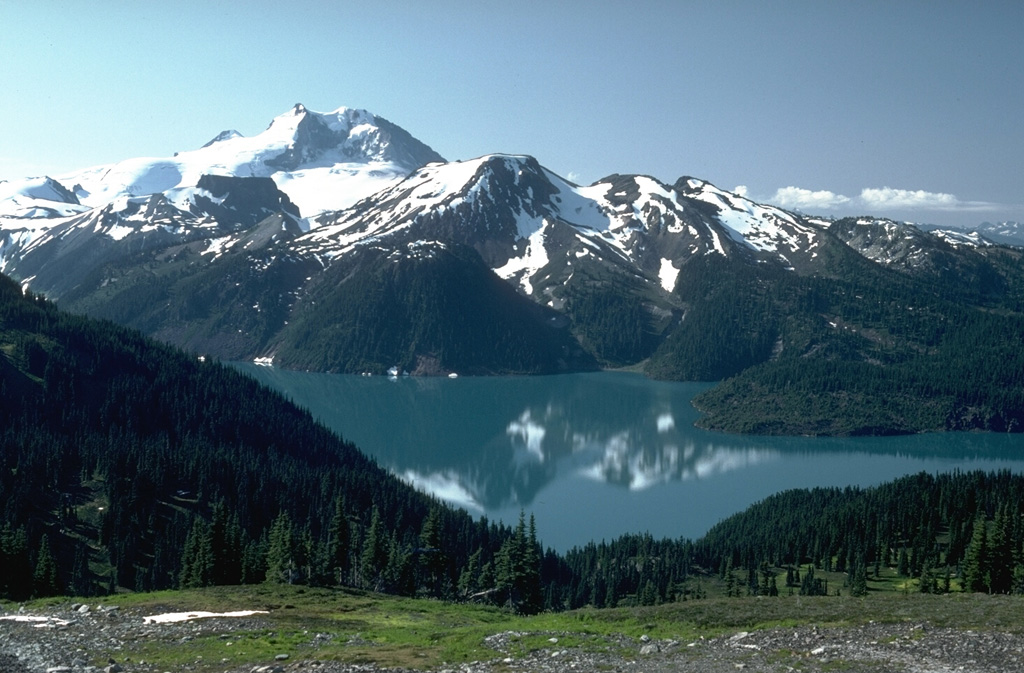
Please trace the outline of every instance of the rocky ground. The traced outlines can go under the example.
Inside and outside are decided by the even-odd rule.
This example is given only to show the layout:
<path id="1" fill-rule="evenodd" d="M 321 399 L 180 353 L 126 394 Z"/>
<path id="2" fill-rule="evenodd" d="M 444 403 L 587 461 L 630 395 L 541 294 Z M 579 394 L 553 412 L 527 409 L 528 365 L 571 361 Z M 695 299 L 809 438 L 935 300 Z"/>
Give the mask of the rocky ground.
<path id="1" fill-rule="evenodd" d="M 443 669 L 451 673 L 611 671 L 643 673 L 698 671 L 710 673 L 814 671 L 946 673 L 959 672 L 1000 672 L 1024 670 L 1024 636 L 1018 634 L 931 627 L 928 623 L 873 624 L 843 628 L 796 627 L 734 633 L 689 642 L 623 638 L 594 640 L 573 648 L 559 645 L 565 634 L 545 634 L 549 646 L 522 657 L 513 656 L 514 645 L 523 634 L 504 632 L 487 637 L 485 644 L 495 652 L 493 658 Z M 168 624 L 144 623 L 141 613 L 76 605 L 30 615 L 0 615 L 0 673 L 164 673 L 160 669 L 137 659 L 132 646 L 148 638 L 180 643 L 207 633 L 229 638 L 232 632 L 258 629 L 266 626 L 257 616 L 240 618 L 212 618 Z M 348 673 L 391 670 L 368 664 L 346 664 L 317 660 L 315 633 L 308 660 L 284 656 L 239 669 L 226 662 L 221 669 L 229 673 Z M 103 653 L 106 661 L 96 662 L 97 653 Z M 14 621 L 15 616 L 36 621 Z"/>

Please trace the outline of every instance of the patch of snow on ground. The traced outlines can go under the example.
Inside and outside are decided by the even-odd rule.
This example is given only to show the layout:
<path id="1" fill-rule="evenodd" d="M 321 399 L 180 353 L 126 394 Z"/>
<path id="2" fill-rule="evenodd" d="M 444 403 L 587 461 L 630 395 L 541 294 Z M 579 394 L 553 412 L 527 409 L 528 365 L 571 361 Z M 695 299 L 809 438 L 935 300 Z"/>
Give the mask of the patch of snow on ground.
<path id="1" fill-rule="evenodd" d="M 106 234 L 111 238 L 117 241 L 119 241 L 134 232 L 134 228 L 122 225 L 113 225 L 107 230 Z"/>
<path id="2" fill-rule="evenodd" d="M 574 188 L 552 174 L 548 174 L 552 181 L 559 189 L 557 204 L 561 218 L 572 224 L 600 231 L 604 231 L 610 228 L 612 221 L 608 214 L 611 209 L 606 197 L 611 186 L 606 183 L 601 183 L 588 187 Z"/>
<path id="3" fill-rule="evenodd" d="M 523 256 L 510 258 L 505 265 L 493 270 L 499 277 L 508 280 L 520 273 L 519 283 L 526 295 L 532 295 L 533 289 L 529 279 L 549 262 L 544 243 L 545 230 L 549 224 L 545 221 L 529 236 L 526 249 Z"/>
<path id="4" fill-rule="evenodd" d="M 660 196 L 670 201 L 676 201 L 676 194 L 674 190 L 667 188 L 652 178 L 645 176 L 635 176 L 635 182 L 643 194 L 647 194 L 651 196 Z"/>
<path id="5" fill-rule="evenodd" d="M 201 252 L 201 255 L 212 254 L 214 259 L 216 259 L 227 251 L 236 241 L 231 235 L 210 240 L 207 248 Z"/>
<path id="6" fill-rule="evenodd" d="M 367 164 L 354 163 L 297 170 L 291 173 L 277 172 L 272 177 L 277 185 L 299 209 L 301 216 L 311 218 L 326 212 L 343 210 L 350 207 L 360 200 L 397 184 L 405 177 L 405 171 L 396 165 L 384 162 Z"/>
<path id="7" fill-rule="evenodd" d="M 726 252 L 717 232 L 714 228 L 709 228 L 709 233 L 710 231 L 712 237 L 714 249 L 716 251 L 721 255 L 726 256 Z M 708 250 L 709 255 L 712 251 Z"/>
<path id="8" fill-rule="evenodd" d="M 53 617 L 29 615 L 7 615 L 5 616 L 0 616 L 0 621 L 11 621 L 25 623 L 33 623 L 36 627 L 57 626 L 68 626 L 71 622 Z"/>
<path id="9" fill-rule="evenodd" d="M 780 245 L 789 250 L 802 249 L 806 245 L 799 239 L 804 238 L 808 245 L 816 239 L 817 230 L 799 223 L 789 214 L 782 210 L 773 207 L 763 206 L 740 196 L 720 190 L 709 183 L 702 183 L 690 180 L 691 187 L 700 187 L 701 191 L 692 197 L 713 205 L 719 209 L 718 219 L 738 241 L 760 251 L 779 252 Z"/>
<path id="10" fill-rule="evenodd" d="M 662 258 L 659 273 L 659 277 L 662 287 L 667 292 L 671 292 L 674 288 L 680 270 L 673 266 L 671 259 Z"/>
<path id="11" fill-rule="evenodd" d="M 931 232 L 937 237 L 954 246 L 981 247 L 987 247 L 993 244 L 977 232 L 973 232 L 950 230 L 936 230 Z"/>
<path id="12" fill-rule="evenodd" d="M 258 614 L 265 614 L 269 611 L 261 610 L 245 610 L 241 611 L 235 611 L 218 613 L 203 611 L 168 613 L 146 616 L 142 617 L 145 624 L 169 623 L 174 623 L 204 618 L 225 617 L 246 617 Z"/>

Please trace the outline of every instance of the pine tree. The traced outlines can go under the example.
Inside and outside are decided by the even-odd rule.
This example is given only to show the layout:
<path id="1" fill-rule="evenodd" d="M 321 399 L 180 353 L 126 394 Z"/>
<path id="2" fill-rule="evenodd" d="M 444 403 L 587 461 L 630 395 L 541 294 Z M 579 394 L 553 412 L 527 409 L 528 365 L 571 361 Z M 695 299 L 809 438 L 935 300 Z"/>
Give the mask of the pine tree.
<path id="1" fill-rule="evenodd" d="M 457 587 L 458 595 L 463 598 L 468 597 L 480 591 L 481 585 L 480 581 L 481 577 L 481 561 L 482 551 L 479 547 L 469 558 L 467 562 L 459 576 Z"/>
<path id="2" fill-rule="evenodd" d="M 736 591 L 736 579 L 734 575 L 731 559 L 731 557 L 726 563 L 724 570 L 724 575 L 726 595 L 728 597 L 733 597 L 734 595 L 740 595 Z"/>
<path id="3" fill-rule="evenodd" d="M 213 572 L 214 564 L 212 534 L 210 526 L 200 517 L 195 517 L 192 528 L 187 536 L 182 554 L 179 584 L 180 588 L 192 588 L 213 585 Z"/>
<path id="4" fill-rule="evenodd" d="M 242 579 L 242 569 L 243 533 L 237 515 L 229 515 L 226 505 L 221 501 L 214 507 L 210 527 L 210 549 L 212 557 L 212 583 L 220 585 L 232 585 L 239 584 Z"/>
<path id="5" fill-rule="evenodd" d="M 384 571 L 387 565 L 389 554 L 387 535 L 384 529 L 379 510 L 375 505 L 371 515 L 371 522 L 365 537 L 361 554 L 359 572 L 365 587 L 377 591 L 383 588 Z"/>
<path id="6" fill-rule="evenodd" d="M 420 583 L 428 596 L 441 598 L 444 574 L 447 560 L 443 550 L 440 509 L 435 505 L 431 509 L 422 526 L 419 539 L 418 560 Z"/>
<path id="7" fill-rule="evenodd" d="M 864 596 L 868 593 L 867 584 L 867 577 L 866 562 L 862 554 L 855 562 L 855 566 L 851 574 L 850 590 L 851 596 L 857 597 Z"/>
<path id="8" fill-rule="evenodd" d="M 334 574 L 335 581 L 340 584 L 347 584 L 349 575 L 350 563 L 349 557 L 351 540 L 351 529 L 346 515 L 344 498 L 340 496 L 335 499 L 334 512 L 328 534 L 328 563 Z"/>
<path id="9" fill-rule="evenodd" d="M 33 592 L 36 597 L 42 597 L 59 595 L 61 591 L 58 575 L 56 559 L 50 547 L 48 536 L 44 534 L 41 539 L 33 575 Z"/>
<path id="10" fill-rule="evenodd" d="M 272 583 L 283 583 L 292 584 L 297 577 L 298 569 L 296 564 L 295 543 L 290 518 L 286 512 L 282 511 L 272 524 L 269 535 L 266 559 L 266 581 Z"/>
<path id="11" fill-rule="evenodd" d="M 521 512 L 518 524 L 513 533 L 502 546 L 497 557 L 496 580 L 497 587 L 504 597 L 505 605 L 522 614 L 533 614 L 541 609 L 542 591 L 541 593 L 539 561 L 534 527 L 531 523 L 531 533 L 527 534 L 525 514 Z"/>
<path id="12" fill-rule="evenodd" d="M 909 576 L 910 570 L 909 562 L 906 547 L 902 546 L 898 555 L 897 568 L 897 574 L 903 577 Z"/>
<path id="13" fill-rule="evenodd" d="M 919 591 L 922 593 L 938 593 L 938 585 L 931 558 L 927 558 L 923 561 L 919 584 Z"/>
<path id="14" fill-rule="evenodd" d="M 978 517 L 975 521 L 971 541 L 965 554 L 963 574 L 963 590 L 970 592 L 988 592 L 990 587 L 989 558 L 989 547 L 986 520 L 982 517 Z"/>
<path id="15" fill-rule="evenodd" d="M 0 572 L 0 588 L 3 596 L 16 601 L 28 599 L 31 594 L 33 583 L 33 575 L 27 540 L 27 534 L 24 527 L 13 529 L 10 524 L 6 524 L 0 532 L 0 559 L 3 563 L 3 572 Z"/>
<path id="16" fill-rule="evenodd" d="M 1004 506 L 997 511 L 992 530 L 992 537 L 989 547 L 989 553 L 990 593 L 1009 594 L 1012 589 L 1014 560 L 1013 545 L 1012 520 Z"/>
<path id="17" fill-rule="evenodd" d="M 778 592 L 776 574 L 770 568 L 766 561 L 761 563 L 760 568 L 761 577 L 762 577 L 760 586 L 758 590 L 759 595 L 766 596 L 778 596 Z"/>
<path id="18" fill-rule="evenodd" d="M 658 601 L 658 591 L 653 581 L 648 578 L 645 582 L 639 596 L 639 601 L 640 605 L 649 606 L 656 605 Z"/>
<path id="19" fill-rule="evenodd" d="M 83 544 L 78 544 L 75 549 L 75 555 L 72 568 L 71 581 L 67 589 L 71 595 L 85 597 L 92 595 L 93 591 L 91 573 L 89 567 L 89 549 L 87 545 Z"/>

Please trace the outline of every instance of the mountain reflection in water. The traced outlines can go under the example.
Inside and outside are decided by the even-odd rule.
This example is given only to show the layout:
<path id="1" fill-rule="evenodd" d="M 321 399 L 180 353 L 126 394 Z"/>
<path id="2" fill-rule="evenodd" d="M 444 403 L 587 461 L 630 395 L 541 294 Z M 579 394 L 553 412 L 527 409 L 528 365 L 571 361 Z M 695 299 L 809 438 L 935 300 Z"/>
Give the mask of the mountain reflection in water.
<path id="1" fill-rule="evenodd" d="M 237 367 L 280 391 L 405 480 L 449 502 L 506 522 L 514 521 L 520 509 L 536 513 L 543 542 L 558 549 L 627 532 L 650 531 L 654 535 L 696 537 L 720 519 L 778 491 L 796 487 L 869 485 L 917 471 L 1003 468 L 1024 472 L 1019 437 L 978 434 L 921 435 L 895 438 L 824 439 L 733 436 L 694 429 L 697 414 L 689 400 L 709 384 L 655 382 L 635 374 L 609 372 L 539 377 L 461 377 L 457 379 L 364 377 L 293 372 L 238 363 Z"/>

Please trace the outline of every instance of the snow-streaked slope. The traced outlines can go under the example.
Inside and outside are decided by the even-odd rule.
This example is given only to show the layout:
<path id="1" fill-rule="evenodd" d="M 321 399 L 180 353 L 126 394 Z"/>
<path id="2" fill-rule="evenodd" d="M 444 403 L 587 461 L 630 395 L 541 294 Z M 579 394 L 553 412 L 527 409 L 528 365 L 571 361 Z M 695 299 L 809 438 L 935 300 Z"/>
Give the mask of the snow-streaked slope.
<path id="1" fill-rule="evenodd" d="M 805 220 L 774 206 L 759 204 L 736 194 L 718 188 L 703 180 L 688 178 L 685 182 L 684 196 L 709 204 L 717 210 L 717 218 L 733 235 L 734 239 L 758 251 L 774 253 L 787 262 L 794 253 L 814 254 L 814 250 L 820 243 L 818 239 L 820 231 Z"/>
<path id="2" fill-rule="evenodd" d="M 859 254 L 881 265 L 917 275 L 922 275 L 954 282 L 961 287 L 977 286 L 984 291 L 986 278 L 991 279 L 990 270 L 986 270 L 985 256 L 994 243 L 977 233 L 952 230 L 925 230 L 913 224 L 880 218 L 847 218 L 833 222 L 828 229 Z"/>
<path id="3" fill-rule="evenodd" d="M 930 233 L 934 236 L 953 246 L 958 247 L 962 246 L 970 248 L 979 248 L 991 246 L 995 244 L 977 231 L 968 231 L 952 229 L 934 229 Z"/>
<path id="4" fill-rule="evenodd" d="M 933 225 L 922 225 L 921 228 L 937 236 L 945 238 L 950 244 L 971 246 L 973 241 L 978 246 L 997 245 L 1024 246 L 1024 223 L 1011 221 L 995 223 L 984 222 L 972 229 L 946 228 Z"/>
<path id="5" fill-rule="evenodd" d="M 530 296 L 542 288 L 553 306 L 552 286 L 571 284 L 579 264 L 608 264 L 669 294 L 682 265 L 689 256 L 739 254 L 740 248 L 773 257 L 790 266 L 788 259 L 807 247 L 813 251 L 822 230 L 780 209 L 758 204 L 692 179 L 682 191 L 646 176 L 616 174 L 588 186 L 577 186 L 544 168 L 533 157 L 517 155 L 488 155 L 473 160 L 425 165 L 405 179 L 344 211 L 319 216 L 309 234 L 294 242 L 296 252 L 328 260 L 343 257 L 360 245 L 388 245 L 389 240 L 412 240 L 438 237 L 474 247 L 497 274 Z"/>
<path id="6" fill-rule="evenodd" d="M 984 222 L 977 227 L 976 231 L 990 240 L 1002 244 L 1018 246 L 1024 246 L 1024 222 L 1008 221 L 994 223 Z"/>
<path id="7" fill-rule="evenodd" d="M 520 163 L 528 158 L 493 155 L 467 161 L 430 164 L 421 168 L 400 183 L 386 189 L 342 212 L 328 213 L 317 219 L 316 226 L 303 242 L 331 256 L 342 254 L 353 245 L 386 234 L 394 234 L 421 224 L 427 219 L 468 210 L 487 216 L 478 209 L 480 195 L 490 193 L 496 171 L 506 172 L 518 179 L 522 170 Z M 533 212 L 518 201 L 513 208 L 517 217 L 515 230 L 519 238 L 526 238 L 540 226 L 540 219 L 547 213 Z M 470 226 L 468 218 L 463 225 Z"/>

